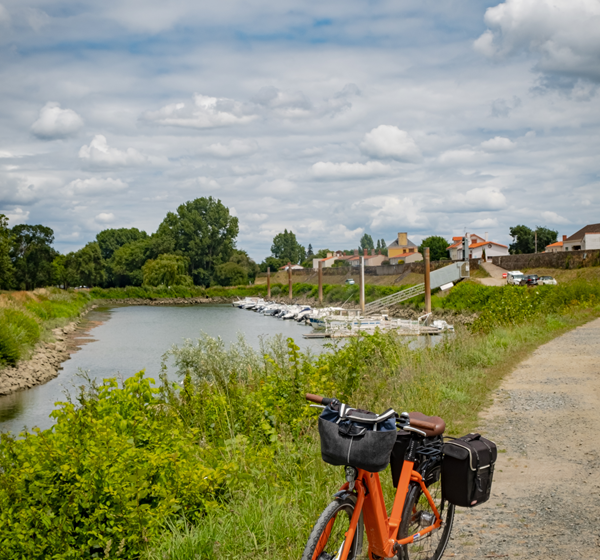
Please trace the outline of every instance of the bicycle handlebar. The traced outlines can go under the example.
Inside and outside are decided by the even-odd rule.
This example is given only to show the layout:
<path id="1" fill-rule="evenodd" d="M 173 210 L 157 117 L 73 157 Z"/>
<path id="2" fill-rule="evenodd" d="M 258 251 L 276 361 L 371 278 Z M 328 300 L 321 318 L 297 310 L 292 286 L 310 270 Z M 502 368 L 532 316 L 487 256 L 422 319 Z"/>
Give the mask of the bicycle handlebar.
<path id="1" fill-rule="evenodd" d="M 414 419 L 410 418 L 410 426 L 420 429 L 431 430 L 431 431 L 435 430 L 436 426 L 435 424 L 430 422 Z M 306 400 L 313 402 L 317 404 L 321 404 L 326 406 L 331 403 L 334 399 L 312 394 L 306 394 L 305 396 Z"/>
<path id="2" fill-rule="evenodd" d="M 329 398 L 312 394 L 306 394 L 305 396 L 306 400 L 319 404 L 322 404 L 326 406 L 332 402 L 334 400 L 331 398 Z"/>

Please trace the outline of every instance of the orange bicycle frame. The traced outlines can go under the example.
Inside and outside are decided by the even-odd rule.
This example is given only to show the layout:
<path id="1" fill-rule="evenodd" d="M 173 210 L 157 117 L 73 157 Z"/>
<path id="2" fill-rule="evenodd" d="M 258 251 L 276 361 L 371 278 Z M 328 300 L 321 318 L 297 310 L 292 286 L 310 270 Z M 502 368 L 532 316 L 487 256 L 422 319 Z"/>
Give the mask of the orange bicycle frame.
<path id="1" fill-rule="evenodd" d="M 357 499 L 349 528 L 345 535 L 344 547 L 338 560 L 346 560 L 352 543 L 360 515 L 362 511 L 369 547 L 369 559 L 375 555 L 386 558 L 396 555 L 398 546 L 409 544 L 440 527 L 442 522 L 441 517 L 430 494 L 423 481 L 422 477 L 417 471 L 413 470 L 414 462 L 404 461 L 390 517 L 388 517 L 380 481 L 379 474 L 358 469 L 358 474 L 355 484 Z M 410 482 L 419 483 L 422 491 L 426 497 L 435 516 L 435 520 L 433 524 L 411 535 L 399 540 L 396 539 Z M 349 486 L 347 482 L 340 490 L 347 490 Z"/>

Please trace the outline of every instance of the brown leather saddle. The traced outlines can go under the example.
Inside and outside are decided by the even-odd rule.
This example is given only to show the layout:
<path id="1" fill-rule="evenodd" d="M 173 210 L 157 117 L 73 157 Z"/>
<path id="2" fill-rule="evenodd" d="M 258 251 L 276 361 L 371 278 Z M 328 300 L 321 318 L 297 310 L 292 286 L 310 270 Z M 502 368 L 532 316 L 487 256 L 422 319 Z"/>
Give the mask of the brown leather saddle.
<path id="1" fill-rule="evenodd" d="M 436 416 L 428 416 L 420 412 L 409 412 L 410 421 L 412 426 L 425 432 L 427 436 L 431 437 L 443 434 L 446 427 L 445 421 L 441 418 Z"/>

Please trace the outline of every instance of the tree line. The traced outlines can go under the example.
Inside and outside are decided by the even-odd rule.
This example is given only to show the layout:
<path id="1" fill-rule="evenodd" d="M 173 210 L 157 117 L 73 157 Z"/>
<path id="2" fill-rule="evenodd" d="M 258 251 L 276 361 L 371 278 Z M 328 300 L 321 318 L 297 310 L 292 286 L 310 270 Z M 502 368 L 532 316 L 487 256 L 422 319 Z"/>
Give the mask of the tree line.
<path id="1" fill-rule="evenodd" d="M 218 199 L 201 197 L 180 205 L 176 211 L 167 214 L 155 233 L 149 234 L 136 228 L 106 229 L 97 234 L 96 239 L 77 251 L 62 255 L 53 248 L 54 232 L 48 226 L 20 224 L 10 228 L 7 217 L 0 213 L 0 289 L 34 289 L 42 286 L 59 285 L 65 288 L 79 286 L 123 287 L 128 286 L 180 286 L 243 285 L 253 281 L 259 271 L 277 270 L 289 262 L 312 268 L 313 258 L 323 258 L 333 251 L 326 249 L 314 250 L 310 243 L 306 249 L 291 230 L 285 230 L 274 237 L 270 255 L 258 266 L 245 251 L 236 248 L 236 239 L 239 232 L 239 222 Z M 509 229 L 514 242 L 508 247 L 511 254 L 534 253 L 536 234 L 538 252 L 557 240 L 558 232 L 538 225 L 534 230 L 520 224 Z M 417 250 L 422 254 L 425 247 L 429 247 L 431 260 L 447 260 L 449 242 L 442 236 L 430 236 L 422 241 Z M 361 255 L 365 248 L 387 256 L 387 245 L 384 239 L 375 240 L 366 232 L 360 240 L 358 250 Z M 345 255 L 354 255 L 354 249 L 345 249 Z M 338 265 L 348 264 L 345 260 Z"/>
<path id="2" fill-rule="evenodd" d="M 77 286 L 100 286 L 107 287 L 175 285 L 245 285 L 258 273 L 258 267 L 245 251 L 236 248 L 235 241 L 239 232 L 239 222 L 219 200 L 203 197 L 182 204 L 173 212 L 168 213 L 155 233 L 149 234 L 136 228 L 107 229 L 97 234 L 96 239 L 77 251 L 60 255 L 53 247 L 54 233 L 51 228 L 41 225 L 16 225 L 10 229 L 6 216 L 0 214 L 0 289 L 34 289 L 41 286 L 58 285 L 66 288 Z"/>

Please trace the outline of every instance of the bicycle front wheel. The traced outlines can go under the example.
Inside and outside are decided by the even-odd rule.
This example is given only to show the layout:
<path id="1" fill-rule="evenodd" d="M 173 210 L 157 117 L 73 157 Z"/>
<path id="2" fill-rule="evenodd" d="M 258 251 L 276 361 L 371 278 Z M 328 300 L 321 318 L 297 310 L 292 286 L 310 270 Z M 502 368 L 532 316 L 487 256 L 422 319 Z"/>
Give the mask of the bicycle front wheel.
<path id="1" fill-rule="evenodd" d="M 342 550 L 345 542 L 345 534 L 348 530 L 355 507 L 356 496 L 347 496 L 343 499 L 337 499 L 330 503 L 325 509 L 314 526 L 302 556 L 302 560 L 331 560 L 338 557 Z M 356 530 L 348 556 L 348 560 L 356 560 L 362 549 L 364 527 L 361 513 Z"/>
<path id="2" fill-rule="evenodd" d="M 415 542 L 402 547 L 402 552 L 397 556 L 401 560 L 438 560 L 442 557 L 449 540 L 453 522 L 455 506 L 442 500 L 440 473 L 440 466 L 425 473 L 424 479 L 431 482 L 427 484 L 427 488 L 442 519 L 442 524 L 440 528 L 427 534 Z M 435 515 L 426 497 L 423 493 L 419 484 L 411 483 L 407 494 L 398 535 L 399 540 L 407 537 L 416 533 L 421 529 L 430 526 L 435 520 Z"/>

